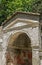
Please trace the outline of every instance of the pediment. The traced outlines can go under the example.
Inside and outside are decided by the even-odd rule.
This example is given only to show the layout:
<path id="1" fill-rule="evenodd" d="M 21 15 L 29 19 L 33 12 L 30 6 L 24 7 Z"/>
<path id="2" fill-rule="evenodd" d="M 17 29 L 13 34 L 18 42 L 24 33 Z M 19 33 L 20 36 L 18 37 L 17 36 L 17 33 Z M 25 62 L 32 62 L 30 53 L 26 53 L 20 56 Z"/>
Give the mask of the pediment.
<path id="1" fill-rule="evenodd" d="M 19 19 L 17 19 L 13 21 L 12 20 L 12 24 L 11 22 L 7 27 L 8 28 L 20 27 L 21 26 L 27 25 L 27 21 L 26 23 L 24 20 L 17 18 Z"/>
<path id="2" fill-rule="evenodd" d="M 19 27 L 30 26 L 28 27 L 38 25 L 38 22 L 33 20 L 25 19 L 16 18 L 18 19 L 14 20 L 4 28 L 4 30 L 7 29 L 15 28 Z"/>
<path id="3" fill-rule="evenodd" d="M 41 14 L 27 12 L 18 12 L 14 13 L 11 17 L 10 15 L 10 19 L 9 17 L 4 23 L 2 23 L 3 30 L 10 29 L 10 28 L 14 28 L 17 27 L 15 28 L 25 26 L 27 25 L 28 27 L 32 26 L 31 27 L 36 25 L 37 26 L 39 22 L 39 15 Z"/>

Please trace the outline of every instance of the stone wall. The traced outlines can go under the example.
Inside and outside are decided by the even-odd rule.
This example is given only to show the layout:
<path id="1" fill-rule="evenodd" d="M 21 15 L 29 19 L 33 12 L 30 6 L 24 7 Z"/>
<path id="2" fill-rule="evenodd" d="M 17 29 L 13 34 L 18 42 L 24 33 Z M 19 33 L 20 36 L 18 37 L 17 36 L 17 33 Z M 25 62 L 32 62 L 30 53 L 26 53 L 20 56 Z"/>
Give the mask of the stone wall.
<path id="1" fill-rule="evenodd" d="M 3 26 L 3 29 L 2 26 L 0 27 L 0 65 L 6 65 L 6 52 L 7 52 L 8 41 L 9 42 L 9 40 L 13 34 L 15 34 L 16 32 L 23 32 L 23 33 L 26 33 L 29 37 L 31 41 L 31 47 L 32 47 L 32 65 L 42 65 L 42 56 L 40 54 L 41 51 L 40 51 L 40 48 L 41 46 L 40 45 L 42 44 L 40 42 L 41 40 L 40 40 L 40 34 L 39 34 L 40 32 L 39 32 L 39 20 L 42 21 L 42 20 L 39 19 L 39 15 L 35 15 L 36 14 L 18 13 L 15 16 L 12 17 L 12 19 L 9 19 L 9 21 L 7 21 L 7 23 L 5 23 L 5 25 Z M 33 24 L 34 22 L 36 22 L 36 24 Z M 25 27 L 24 24 L 27 26 Z M 31 25 L 28 25 L 28 23 Z M 13 25 L 11 25 L 13 23 Z M 9 28 L 8 30 L 7 28 Z M 18 26 L 17 26 L 18 23 Z M 14 23 L 14 22 L 16 22 Z M 20 22 L 22 22 L 20 23 Z M 21 23 L 23 23 L 21 24 Z M 21 26 L 19 27 L 19 26 Z M 32 23 L 32 24 L 31 23 Z M 22 24 L 23 24 L 23 25 Z M 8 27 L 9 26 L 9 27 Z M 17 27 L 16 26 L 17 26 Z M 16 28 L 15 27 L 16 27 Z M 40 51 L 40 52 L 39 51 Z"/>
<path id="2" fill-rule="evenodd" d="M 11 36 L 13 34 L 17 32 L 23 32 L 27 34 L 31 40 L 32 52 L 32 65 L 39 65 L 39 35 L 38 37 L 39 32 L 39 28 L 37 27 L 34 28 L 30 27 L 31 28 L 26 28 L 19 30 L 15 30 L 8 32 L 4 33 L 3 31 L 3 44 L 2 45 L 4 49 L 3 50 L 3 57 L 4 55 L 3 61 L 3 65 L 5 65 L 6 61 L 5 56 L 6 51 L 9 39 Z"/>
<path id="3" fill-rule="evenodd" d="M 3 39 L 2 34 L 3 34 L 2 31 L 2 27 L 0 27 L 0 65 L 2 64 L 2 60 L 4 60 L 2 58 L 3 48 L 2 45 L 3 41 L 2 37 Z"/>

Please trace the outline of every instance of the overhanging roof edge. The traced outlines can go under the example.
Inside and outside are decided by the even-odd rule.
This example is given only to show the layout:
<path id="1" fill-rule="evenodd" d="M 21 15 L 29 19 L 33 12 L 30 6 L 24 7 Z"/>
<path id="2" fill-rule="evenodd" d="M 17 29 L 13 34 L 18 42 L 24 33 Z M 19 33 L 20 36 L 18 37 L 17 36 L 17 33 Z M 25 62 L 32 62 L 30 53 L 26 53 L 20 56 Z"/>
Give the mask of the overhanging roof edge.
<path id="1" fill-rule="evenodd" d="M 3 26 L 10 20 L 15 16 L 18 14 L 25 14 L 29 15 L 40 16 L 40 14 L 38 13 L 26 12 L 15 12 L 12 16 L 8 17 L 7 20 L 4 21 L 1 26 Z"/>

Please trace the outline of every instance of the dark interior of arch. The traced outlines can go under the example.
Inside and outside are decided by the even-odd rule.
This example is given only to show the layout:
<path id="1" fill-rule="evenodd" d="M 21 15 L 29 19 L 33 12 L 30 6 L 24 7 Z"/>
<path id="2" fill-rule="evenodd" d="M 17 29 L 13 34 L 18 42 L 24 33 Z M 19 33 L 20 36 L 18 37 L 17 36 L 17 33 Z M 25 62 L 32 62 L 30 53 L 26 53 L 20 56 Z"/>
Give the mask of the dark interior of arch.
<path id="1" fill-rule="evenodd" d="M 8 46 L 14 47 L 15 46 L 21 48 L 31 48 L 31 41 L 29 37 L 26 33 L 22 33 L 18 32 L 13 35 L 13 40 L 11 44 L 10 42 Z"/>
<path id="2" fill-rule="evenodd" d="M 12 42 L 12 46 L 20 47 L 23 48 L 21 47 L 26 48 L 31 48 L 31 41 L 29 37 L 26 33 L 19 33 L 21 34 L 16 33 L 14 37 L 16 36 L 16 39 Z"/>
<path id="3" fill-rule="evenodd" d="M 12 43 L 11 42 L 8 44 L 13 47 L 13 48 L 11 48 L 8 46 L 8 48 L 7 48 L 9 50 L 6 56 L 6 65 L 11 65 L 11 62 L 13 65 L 32 65 L 32 51 L 31 50 L 23 49 L 22 48 L 31 48 L 31 41 L 30 39 L 26 33 L 15 33 L 11 38 L 13 40 Z M 14 46 L 19 48 L 18 49 L 17 48 L 14 48 Z M 12 38 L 13 38 L 13 39 Z M 11 41 L 11 40 L 10 40 Z M 9 49 L 10 49 L 10 50 Z"/>

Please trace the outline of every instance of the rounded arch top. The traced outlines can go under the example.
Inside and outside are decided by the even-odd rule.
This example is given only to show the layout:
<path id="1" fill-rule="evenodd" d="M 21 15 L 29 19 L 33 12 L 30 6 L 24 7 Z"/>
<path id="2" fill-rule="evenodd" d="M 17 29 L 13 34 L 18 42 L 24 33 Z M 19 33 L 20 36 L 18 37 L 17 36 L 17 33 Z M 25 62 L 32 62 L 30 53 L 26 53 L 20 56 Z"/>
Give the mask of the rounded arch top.
<path id="1" fill-rule="evenodd" d="M 31 40 L 28 35 L 24 32 L 17 32 L 13 34 L 10 36 L 10 38 L 8 44 L 8 48 L 15 48 L 26 49 L 31 48 Z"/>

